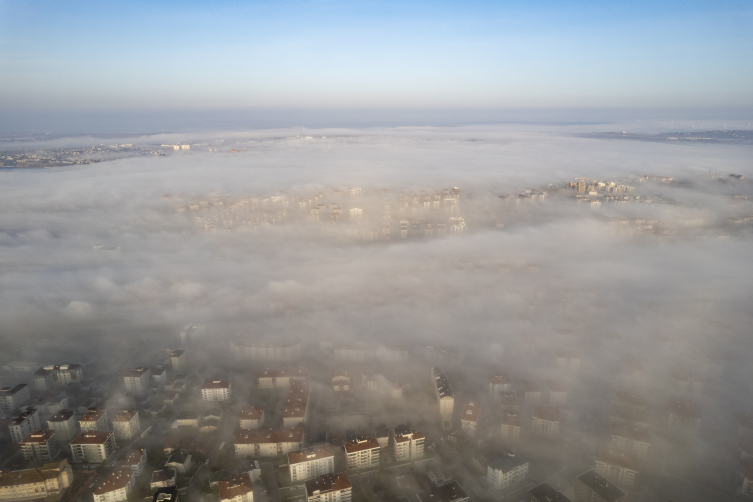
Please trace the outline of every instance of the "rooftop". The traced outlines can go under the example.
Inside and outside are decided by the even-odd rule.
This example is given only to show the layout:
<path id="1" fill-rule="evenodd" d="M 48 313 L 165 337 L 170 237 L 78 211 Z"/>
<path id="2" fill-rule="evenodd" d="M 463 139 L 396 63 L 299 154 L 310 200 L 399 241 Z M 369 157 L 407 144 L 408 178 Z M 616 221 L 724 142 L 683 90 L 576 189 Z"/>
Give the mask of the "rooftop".
<path id="1" fill-rule="evenodd" d="M 418 493 L 417 496 L 420 502 L 451 502 L 468 498 L 468 494 L 463 489 L 457 481 L 454 480 L 439 487 L 430 486 L 428 490 Z"/>
<path id="2" fill-rule="evenodd" d="M 290 452 L 288 454 L 288 461 L 290 465 L 298 464 L 298 463 L 330 457 L 334 457 L 334 454 L 331 445 L 327 444 Z"/>
<path id="3" fill-rule="evenodd" d="M 502 373 L 492 374 L 488 375 L 488 380 L 490 384 L 501 385 L 508 384 L 510 383 L 510 379 L 506 374 Z"/>
<path id="4" fill-rule="evenodd" d="M 477 422 L 479 417 L 480 409 L 480 402 L 476 401 L 470 401 L 466 406 L 463 411 L 461 415 L 461 420 L 466 421 L 473 422 Z"/>
<path id="5" fill-rule="evenodd" d="M 555 407 L 539 405 L 533 407 L 532 414 L 534 418 L 549 422 L 559 422 L 559 409 Z"/>
<path id="6" fill-rule="evenodd" d="M 114 422 L 130 422 L 133 418 L 138 416 L 138 410 L 131 410 L 129 411 L 123 410 L 116 415 L 112 420 Z"/>
<path id="7" fill-rule="evenodd" d="M 99 486 L 92 491 L 96 495 L 102 495 L 117 490 L 121 489 L 128 485 L 131 481 L 133 476 L 133 471 L 130 469 L 119 469 L 111 472 Z"/>
<path id="8" fill-rule="evenodd" d="M 203 390 L 222 389 L 226 389 L 230 388 L 231 384 L 230 379 L 222 379 L 216 378 L 218 379 L 211 379 L 205 381 L 201 388 Z"/>
<path id="9" fill-rule="evenodd" d="M 72 410 L 64 409 L 51 416 L 48 422 L 67 422 L 70 418 L 74 417 L 74 413 Z"/>
<path id="10" fill-rule="evenodd" d="M 239 417 L 242 420 L 260 420 L 264 412 L 264 408 L 260 407 L 244 406 L 241 411 Z"/>
<path id="11" fill-rule="evenodd" d="M 533 497 L 542 502 L 572 502 L 565 495 L 557 491 L 545 482 L 529 490 L 529 494 Z"/>
<path id="12" fill-rule="evenodd" d="M 513 469 L 521 465 L 528 463 L 528 460 L 527 460 L 519 454 L 512 453 L 508 453 L 507 455 L 500 457 L 493 461 L 488 464 L 492 469 L 504 472 L 508 472 Z"/>
<path id="13" fill-rule="evenodd" d="M 303 443 L 304 428 L 291 428 L 293 429 L 267 430 L 245 430 L 241 429 L 236 432 L 235 437 L 235 444 L 277 443 Z"/>
<path id="14" fill-rule="evenodd" d="M 78 434 L 73 440 L 70 444 L 73 445 L 99 444 L 103 444 L 114 434 L 109 431 L 86 431 Z"/>
<path id="15" fill-rule="evenodd" d="M 594 470 L 590 470 L 577 477 L 577 480 L 585 485 L 600 497 L 600 499 L 606 502 L 616 502 L 622 499 L 625 495 L 625 493 L 615 485 L 599 474 Z"/>
<path id="16" fill-rule="evenodd" d="M 249 474 L 247 473 L 240 475 L 225 479 L 218 482 L 220 500 L 230 500 L 253 492 L 253 484 Z"/>
<path id="17" fill-rule="evenodd" d="M 347 473 L 343 472 L 341 473 L 331 474 L 325 474 L 305 482 L 307 495 L 310 497 L 315 495 L 343 490 L 352 488 Z"/>
<path id="18" fill-rule="evenodd" d="M 346 454 L 353 453 L 376 448 L 381 448 L 375 438 L 363 436 L 359 436 L 353 441 L 346 442 L 344 446 Z"/>
<path id="19" fill-rule="evenodd" d="M 38 430 L 25 437 L 19 444 L 31 444 L 45 442 L 49 441 L 55 434 L 55 430 Z"/>

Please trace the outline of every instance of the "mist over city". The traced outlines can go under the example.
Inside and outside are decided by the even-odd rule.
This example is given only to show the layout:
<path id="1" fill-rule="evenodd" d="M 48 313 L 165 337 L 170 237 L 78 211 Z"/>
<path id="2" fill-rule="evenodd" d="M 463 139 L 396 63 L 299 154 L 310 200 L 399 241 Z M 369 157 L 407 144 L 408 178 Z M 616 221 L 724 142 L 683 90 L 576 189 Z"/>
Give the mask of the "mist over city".
<path id="1" fill-rule="evenodd" d="M 711 4 L 554 2 L 516 3 L 226 2 L 75 5 L 0 1 L 0 501 L 87 502 L 733 502 L 753 498 L 753 280 L 753 100 L 751 5 L 734 0 Z"/>

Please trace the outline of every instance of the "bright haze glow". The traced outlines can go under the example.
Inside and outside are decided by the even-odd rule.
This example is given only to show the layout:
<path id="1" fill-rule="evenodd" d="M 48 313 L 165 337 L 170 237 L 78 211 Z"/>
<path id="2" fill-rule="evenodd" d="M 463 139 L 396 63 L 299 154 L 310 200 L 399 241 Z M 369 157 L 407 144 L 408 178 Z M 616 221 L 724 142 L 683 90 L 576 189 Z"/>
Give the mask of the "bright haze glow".
<path id="1" fill-rule="evenodd" d="M 684 107 L 753 106 L 753 65 L 745 64 L 753 48 L 753 7 L 749 1 L 690 2 L 604 2 L 589 1 L 481 2 L 304 1 L 292 2 L 75 2 L 0 2 L 0 112 L 160 109 L 223 109 L 243 107 L 392 108 Z"/>

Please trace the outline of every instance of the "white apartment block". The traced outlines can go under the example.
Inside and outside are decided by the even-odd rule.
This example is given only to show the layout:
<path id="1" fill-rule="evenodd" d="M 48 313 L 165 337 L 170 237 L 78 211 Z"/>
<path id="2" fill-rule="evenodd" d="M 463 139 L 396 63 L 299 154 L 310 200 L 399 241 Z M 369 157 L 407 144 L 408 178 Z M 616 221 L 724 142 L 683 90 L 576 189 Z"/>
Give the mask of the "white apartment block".
<path id="1" fill-rule="evenodd" d="M 79 434 L 69 445 L 72 455 L 72 461 L 75 463 L 81 463 L 94 464 L 103 463 L 112 455 L 115 450 L 115 442 L 114 433 L 107 431 L 87 431 Z"/>
<path id="2" fill-rule="evenodd" d="M 50 497 L 50 499 L 58 500 L 73 481 L 73 475 L 71 467 L 65 459 L 59 462 L 46 464 L 42 468 L 29 469 L 20 471 L 0 472 L 0 500 L 11 501 L 12 502 Z"/>
<path id="3" fill-rule="evenodd" d="M 230 400 L 232 395 L 232 385 L 230 379 L 222 379 L 216 378 L 214 379 L 205 381 L 201 388 L 202 400 L 209 402 L 225 402 Z"/>
<path id="4" fill-rule="evenodd" d="M 527 405 L 536 405 L 541 404 L 542 398 L 542 393 L 541 389 L 539 385 L 536 381 L 530 380 L 520 380 L 520 386 L 521 394 L 523 398 L 523 402 Z"/>
<path id="5" fill-rule="evenodd" d="M 99 486 L 93 490 L 93 494 L 94 502 L 123 502 L 128 500 L 128 496 L 135 484 L 135 473 L 130 469 L 118 469 L 111 472 Z"/>
<path id="6" fill-rule="evenodd" d="M 509 454 L 488 464 L 487 471 L 487 482 L 489 487 L 493 490 L 501 490 L 518 483 L 522 481 L 526 478 L 529 467 L 529 462 L 518 455 L 514 454 Z"/>
<path id="7" fill-rule="evenodd" d="M 334 453 L 330 444 L 325 444 L 291 452 L 287 454 L 291 480 L 293 483 L 300 482 L 315 478 L 321 475 L 334 472 Z"/>
<path id="8" fill-rule="evenodd" d="M 325 474 L 311 480 L 306 481 L 306 502 L 351 502 L 352 498 L 352 487 L 347 474 L 343 472 L 336 474 Z"/>
<path id="9" fill-rule="evenodd" d="M 237 476 L 221 480 L 217 483 L 219 494 L 220 502 L 253 502 L 253 482 L 251 478 L 251 474 L 247 472 Z"/>
<path id="10" fill-rule="evenodd" d="M 126 373 L 124 377 L 126 391 L 133 394 L 143 394 L 149 391 L 151 376 L 151 370 L 147 367 L 138 367 Z"/>
<path id="11" fill-rule="evenodd" d="M 106 414 L 106 410 L 98 409 L 89 409 L 79 420 L 79 425 L 82 432 L 89 431 L 103 431 L 108 430 L 108 422 Z"/>
<path id="12" fill-rule="evenodd" d="M 79 364 L 64 364 L 62 365 L 50 365 L 44 366 L 36 371 L 34 375 L 34 380 L 35 386 L 38 391 L 45 391 L 54 388 L 64 388 L 71 384 L 75 384 L 79 385 L 83 379 L 83 370 Z"/>
<path id="13" fill-rule="evenodd" d="M 545 381 L 548 397 L 548 404 L 551 406 L 562 406 L 565 404 L 567 397 L 567 391 L 564 385 L 559 380 L 547 379 Z"/>
<path id="14" fill-rule="evenodd" d="M 517 412 L 503 411 L 503 417 L 501 423 L 501 439 L 508 444 L 516 444 L 520 439 L 520 417 Z"/>
<path id="15" fill-rule="evenodd" d="M 407 461 L 412 461 L 418 459 L 423 458 L 424 452 L 425 436 L 420 432 L 408 429 L 405 425 L 399 425 L 394 430 L 394 451 L 395 457 L 398 462 Z"/>
<path id="16" fill-rule="evenodd" d="M 54 430 L 37 430 L 27 436 L 24 440 L 19 443 L 23 457 L 27 461 L 36 460 L 48 463 L 53 461 L 60 451 Z"/>
<path id="17" fill-rule="evenodd" d="M 9 429 L 12 443 L 17 444 L 21 442 L 27 436 L 33 432 L 41 429 L 41 424 L 38 412 L 35 408 L 29 407 L 10 423 Z"/>
<path id="18" fill-rule="evenodd" d="M 235 435 L 234 444 L 236 457 L 274 457 L 284 455 L 291 451 L 299 450 L 303 448 L 304 436 L 304 428 L 295 428 L 293 429 L 271 430 L 259 430 L 255 431 L 245 430 L 238 430 Z"/>
<path id="19" fill-rule="evenodd" d="M 133 439 L 141 433 L 138 410 L 127 411 L 123 410 L 112 419 L 112 424 L 115 437 L 116 440 L 123 440 L 127 441 Z"/>
<path id="20" fill-rule="evenodd" d="M 559 436 L 560 426 L 559 409 L 548 406 L 534 406 L 532 411 L 531 434 L 549 438 L 555 438 Z"/>
<path id="21" fill-rule="evenodd" d="M 171 352 L 171 365 L 173 372 L 178 373 L 185 373 L 188 369 L 186 351 L 184 350 L 175 350 Z"/>
<path id="22" fill-rule="evenodd" d="M 289 392 L 283 410 L 283 426 L 289 428 L 294 427 L 301 423 L 306 423 L 308 415 L 308 406 L 310 390 L 310 384 L 306 381 L 295 381 L 291 383 Z"/>
<path id="23" fill-rule="evenodd" d="M 435 395 L 438 402 L 440 415 L 445 429 L 449 429 L 452 424 L 452 418 L 454 407 L 454 396 L 448 379 L 444 376 L 439 368 L 435 367 L 432 370 L 432 377 L 434 384 Z"/>
<path id="24" fill-rule="evenodd" d="M 147 456 L 145 448 L 142 447 L 138 448 L 134 448 L 120 463 L 120 467 L 126 469 L 131 469 L 134 473 L 135 476 L 142 474 L 147 460 Z"/>
<path id="25" fill-rule="evenodd" d="M 594 459 L 596 472 L 602 476 L 612 480 L 622 488 L 630 488 L 634 485 L 638 472 L 638 463 L 635 456 L 627 453 L 603 449 L 598 449 L 595 454 Z"/>
<path id="26" fill-rule="evenodd" d="M 247 429 L 251 430 L 260 428 L 264 420 L 264 408 L 249 406 L 242 407 L 239 417 L 239 424 L 241 429 Z"/>
<path id="27" fill-rule="evenodd" d="M 19 384 L 13 387 L 3 387 L 0 391 L 0 417 L 3 416 L 8 417 L 15 413 L 22 406 L 28 403 L 31 398 L 29 386 L 25 384 Z"/>
<path id="28" fill-rule="evenodd" d="M 378 468 L 380 460 L 380 446 L 374 437 L 358 436 L 354 441 L 346 442 L 344 446 L 347 460 L 347 466 L 348 470 L 361 470 Z"/>
<path id="29" fill-rule="evenodd" d="M 72 440 L 80 431 L 79 425 L 72 410 L 65 409 L 56 413 L 47 421 L 48 429 L 55 431 L 60 444 L 66 444 Z"/>
<path id="30" fill-rule="evenodd" d="M 236 359 L 244 360 L 263 361 L 292 361 L 300 359 L 301 353 L 301 344 L 298 342 L 259 342 L 254 340 L 242 339 L 235 339 L 231 344 L 231 352 Z"/>
<path id="31" fill-rule="evenodd" d="M 469 401 L 463 410 L 460 417 L 461 429 L 472 436 L 476 434 L 480 410 L 480 401 Z"/>

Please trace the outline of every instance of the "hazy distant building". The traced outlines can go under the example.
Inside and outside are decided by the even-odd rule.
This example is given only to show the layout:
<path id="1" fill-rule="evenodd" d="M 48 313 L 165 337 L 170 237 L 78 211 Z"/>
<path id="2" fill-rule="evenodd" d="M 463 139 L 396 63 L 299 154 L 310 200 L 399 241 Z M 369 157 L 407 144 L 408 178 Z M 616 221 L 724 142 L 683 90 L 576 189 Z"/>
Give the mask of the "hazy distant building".
<path id="1" fill-rule="evenodd" d="M 104 431 L 109 429 L 108 422 L 106 414 L 106 410 L 100 409 L 89 409 L 79 420 L 79 424 L 81 431 Z"/>
<path id="2" fill-rule="evenodd" d="M 509 453 L 489 463 L 487 467 L 487 484 L 493 490 L 502 490 L 514 485 L 524 480 L 528 474 L 529 462 L 518 454 L 513 453 Z"/>
<path id="3" fill-rule="evenodd" d="M 624 502 L 627 498 L 627 494 L 606 478 L 594 470 L 589 470 L 576 478 L 575 484 L 576 502 Z"/>
<path id="4" fill-rule="evenodd" d="M 510 379 L 506 374 L 502 373 L 497 373 L 492 375 L 488 375 L 489 392 L 490 396 L 494 396 L 500 392 L 507 392 L 511 391 L 511 383 Z"/>
<path id="5" fill-rule="evenodd" d="M 555 438 L 559 436 L 560 430 L 560 416 L 559 409 L 549 406 L 534 406 L 532 412 L 531 433 L 535 435 L 550 438 Z"/>
<path id="6" fill-rule="evenodd" d="M 28 385 L 24 384 L 19 384 L 13 387 L 3 387 L 0 391 L 0 416 L 10 417 L 11 416 L 20 409 L 20 407 L 28 403 L 31 399 L 30 391 Z"/>
<path id="7" fill-rule="evenodd" d="M 307 381 L 293 381 L 290 386 L 287 398 L 285 402 L 282 414 L 284 427 L 294 427 L 301 423 L 306 423 L 308 416 L 308 408 L 310 389 L 310 383 Z"/>
<path id="8" fill-rule="evenodd" d="M 639 471 L 638 466 L 638 460 L 635 455 L 624 452 L 616 451 L 605 448 L 597 448 L 594 458 L 596 466 L 595 470 L 602 476 L 612 480 L 622 488 L 631 488 L 635 483 Z"/>
<path id="9" fill-rule="evenodd" d="M 164 468 L 153 472 L 150 482 L 150 489 L 153 491 L 162 488 L 174 487 L 176 485 L 177 477 L 177 472 L 174 468 Z"/>
<path id="10" fill-rule="evenodd" d="M 131 469 L 134 473 L 134 475 L 138 476 L 142 474 L 146 465 L 147 455 L 145 448 L 140 447 L 138 448 L 133 448 L 130 452 L 120 463 L 120 467 Z"/>
<path id="11" fill-rule="evenodd" d="M 358 436 L 352 441 L 346 442 L 344 446 L 347 462 L 347 466 L 348 470 L 362 470 L 374 468 L 378 468 L 380 460 L 380 446 L 374 437 Z"/>
<path id="12" fill-rule="evenodd" d="M 516 394 L 511 391 L 503 391 L 499 393 L 500 404 L 502 411 L 505 411 L 518 414 L 519 409 L 519 405 Z"/>
<path id="13" fill-rule="evenodd" d="M 305 485 L 306 489 L 306 502 L 350 502 L 352 499 L 352 487 L 346 472 L 334 474 L 325 474 L 313 479 L 306 481 Z"/>
<path id="14" fill-rule="evenodd" d="M 60 411 L 52 416 L 47 422 L 48 428 L 55 431 L 60 444 L 66 444 L 72 440 L 80 431 L 79 425 L 72 410 L 65 409 Z"/>
<path id="15" fill-rule="evenodd" d="M 170 359 L 171 365 L 173 372 L 178 373 L 185 373 L 188 371 L 187 356 L 185 350 L 175 350 L 171 352 Z"/>
<path id="16" fill-rule="evenodd" d="M 170 455 L 165 463 L 165 468 L 175 469 L 178 473 L 185 474 L 191 468 L 192 462 L 192 456 L 188 453 L 180 451 L 175 451 Z"/>
<path id="17" fill-rule="evenodd" d="M 325 444 L 287 453 L 291 482 L 295 483 L 311 479 L 321 475 L 334 472 L 334 453 L 330 444 Z"/>
<path id="18" fill-rule="evenodd" d="M 336 345 L 334 349 L 334 357 L 337 362 L 366 362 L 371 360 L 374 356 L 372 348 L 366 345 L 360 344 L 343 344 L 339 345 Z"/>
<path id="19" fill-rule="evenodd" d="M 460 419 L 461 425 L 461 429 L 470 435 L 475 435 L 477 430 L 478 421 L 480 412 L 480 401 L 469 401 L 461 413 Z"/>
<path id="20" fill-rule="evenodd" d="M 614 450 L 622 451 L 636 456 L 639 458 L 646 458 L 651 444 L 651 439 L 649 431 L 646 426 L 640 426 L 632 424 L 616 423 L 612 423 L 610 427 L 610 433 L 611 437 L 610 448 Z"/>
<path id="21" fill-rule="evenodd" d="M 434 384 L 435 395 L 439 405 L 439 410 L 444 429 L 449 429 L 452 424 L 452 418 L 454 406 L 454 396 L 448 379 L 444 376 L 439 368 L 435 367 L 432 370 L 432 376 Z"/>
<path id="22" fill-rule="evenodd" d="M 565 404 L 567 397 L 567 390 L 560 380 L 548 379 L 544 381 L 547 389 L 548 403 L 551 406 L 561 406 Z"/>
<path id="23" fill-rule="evenodd" d="M 115 452 L 115 442 L 114 433 L 107 431 L 89 431 L 82 432 L 75 438 L 71 442 L 69 446 L 72 456 L 73 463 L 83 463 L 92 464 L 103 463 Z"/>
<path id="24" fill-rule="evenodd" d="M 336 372 L 332 380 L 333 390 L 337 393 L 344 393 L 350 391 L 350 378 L 346 372 L 341 370 Z"/>
<path id="25" fill-rule="evenodd" d="M 501 423 L 501 439 L 508 444 L 516 444 L 520 439 L 520 417 L 517 412 L 503 411 L 503 415 Z"/>
<path id="26" fill-rule="evenodd" d="M 201 413 L 196 410 L 186 410 L 179 413 L 176 418 L 176 422 L 178 427 L 187 427 L 198 428 L 200 424 L 201 417 Z"/>
<path id="27" fill-rule="evenodd" d="M 37 410 L 32 407 L 28 407 L 17 417 L 10 423 L 9 428 L 11 440 L 12 444 L 18 444 L 27 436 L 33 432 L 41 429 L 41 422 Z"/>
<path id="28" fill-rule="evenodd" d="M 256 431 L 246 430 L 240 430 L 235 433 L 234 445 L 236 457 L 274 457 L 284 455 L 291 451 L 302 449 L 304 440 L 304 429 L 300 427 L 291 429 L 271 430 L 260 430 Z"/>
<path id="29" fill-rule="evenodd" d="M 264 408 L 249 406 L 242 407 L 239 417 L 239 424 L 241 429 L 258 429 L 263 424 L 264 418 Z"/>
<path id="30" fill-rule="evenodd" d="M 127 441 L 133 439 L 141 433 L 140 427 L 139 414 L 137 410 L 126 411 L 124 410 L 117 414 L 112 420 L 112 424 L 115 437 L 116 440 L 123 440 Z"/>
<path id="31" fill-rule="evenodd" d="M 232 396 L 232 385 L 230 379 L 225 379 L 215 378 L 204 382 L 201 388 L 202 401 L 211 402 L 225 402 L 230 400 Z"/>
<path id="32" fill-rule="evenodd" d="M 410 430 L 406 425 L 400 425 L 394 428 L 394 450 L 395 458 L 398 462 L 423 458 L 424 454 L 425 437 L 423 433 L 414 430 Z"/>
<path id="33" fill-rule="evenodd" d="M 292 382 L 299 381 L 305 381 L 309 379 L 309 371 L 303 367 L 295 367 L 291 368 L 283 368 L 279 370 L 274 370 L 266 368 L 256 373 L 257 386 L 261 389 L 284 388 L 289 388 Z"/>
<path id="34" fill-rule="evenodd" d="M 701 422 L 701 415 L 697 406 L 691 402 L 679 399 L 671 399 L 668 404 L 669 414 L 668 424 L 671 429 L 677 433 L 693 435 L 697 433 L 700 428 Z"/>
<path id="35" fill-rule="evenodd" d="M 43 462 L 52 462 L 60 451 L 55 432 L 54 430 L 38 430 L 28 435 L 19 444 L 24 460 L 29 461 L 35 460 Z"/>
<path id="36" fill-rule="evenodd" d="M 520 386 L 521 394 L 523 398 L 523 402 L 527 405 L 536 405 L 541 404 L 542 398 L 542 392 L 541 388 L 537 382 L 532 380 L 524 380 L 526 379 L 520 381 Z"/>
<path id="37" fill-rule="evenodd" d="M 64 364 L 62 365 L 46 365 L 36 371 L 34 375 L 34 380 L 35 386 L 38 391 L 45 391 L 54 388 L 62 388 L 66 387 L 70 384 L 74 384 L 79 385 L 83 379 L 83 370 L 79 364 Z"/>
<path id="38" fill-rule="evenodd" d="M 389 429 L 383 424 L 376 427 L 375 432 L 375 438 L 380 446 L 381 449 L 383 450 L 389 446 L 390 434 Z"/>
<path id="39" fill-rule="evenodd" d="M 125 386 L 127 392 L 135 394 L 142 394 L 148 392 L 150 386 L 151 374 L 150 368 L 146 367 L 139 367 L 127 372 L 124 376 Z"/>
<path id="40" fill-rule="evenodd" d="M 558 369 L 571 371 L 576 371 L 580 368 L 581 364 L 581 360 L 579 355 L 575 352 L 566 350 L 560 350 L 556 352 L 556 364 Z"/>
<path id="41" fill-rule="evenodd" d="M 301 344 L 298 342 L 260 342 L 255 340 L 242 338 L 231 341 L 231 352 L 237 359 L 259 361 L 292 361 L 300 359 L 301 353 Z"/>

